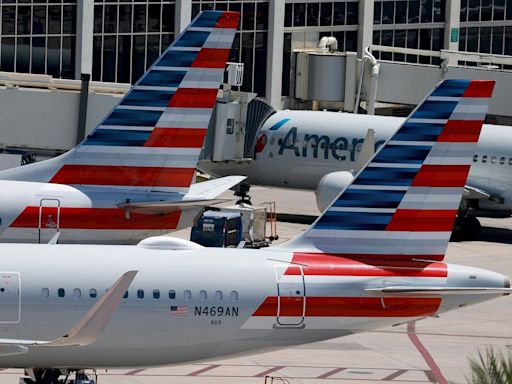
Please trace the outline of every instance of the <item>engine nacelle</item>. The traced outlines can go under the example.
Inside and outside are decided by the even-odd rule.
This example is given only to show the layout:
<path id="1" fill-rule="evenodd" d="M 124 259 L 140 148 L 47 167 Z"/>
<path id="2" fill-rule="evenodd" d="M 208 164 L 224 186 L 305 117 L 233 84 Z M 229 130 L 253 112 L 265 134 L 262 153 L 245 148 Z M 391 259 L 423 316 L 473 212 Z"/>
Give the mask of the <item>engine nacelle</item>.
<path id="1" fill-rule="evenodd" d="M 322 212 L 326 209 L 342 190 L 350 184 L 354 178 L 353 173 L 345 171 L 341 171 L 339 172 L 335 172 L 329 173 L 323 176 L 319 182 L 315 193 L 317 205 L 320 211 Z"/>

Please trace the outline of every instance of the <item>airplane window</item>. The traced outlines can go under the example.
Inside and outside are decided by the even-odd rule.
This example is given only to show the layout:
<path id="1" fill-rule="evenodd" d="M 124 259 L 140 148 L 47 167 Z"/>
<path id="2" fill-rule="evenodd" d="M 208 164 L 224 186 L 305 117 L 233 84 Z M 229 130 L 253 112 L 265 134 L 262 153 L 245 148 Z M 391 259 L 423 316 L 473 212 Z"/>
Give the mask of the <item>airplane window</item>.
<path id="1" fill-rule="evenodd" d="M 139 299 L 143 299 L 144 297 L 144 290 L 140 289 L 138 290 L 137 291 L 137 296 Z"/>
<path id="2" fill-rule="evenodd" d="M 176 294 L 175 290 L 169 290 L 169 295 L 168 293 L 169 299 L 174 299 L 176 298 Z"/>
<path id="3" fill-rule="evenodd" d="M 185 290 L 184 293 L 184 298 L 186 301 L 190 301 L 192 296 L 191 291 L 189 290 Z"/>
<path id="4" fill-rule="evenodd" d="M 123 296 L 124 300 L 125 299 L 129 297 L 129 294 L 128 289 Z"/>
<path id="5" fill-rule="evenodd" d="M 485 156 L 482 156 L 482 163 L 486 163 L 487 161 L 487 155 L 483 155 Z"/>
<path id="6" fill-rule="evenodd" d="M 58 297 L 62 297 L 61 298 L 65 296 L 65 289 L 63 288 L 59 288 L 58 291 Z"/>
<path id="7" fill-rule="evenodd" d="M 496 163 L 496 159 L 497 160 L 496 156 L 492 156 L 490 161 L 492 164 Z"/>
<path id="8" fill-rule="evenodd" d="M 201 290 L 199 294 L 199 296 L 201 301 L 206 301 L 207 299 L 207 292 L 205 290 Z"/>
<path id="9" fill-rule="evenodd" d="M 153 290 L 153 298 L 155 299 L 159 299 L 160 297 L 160 291 L 158 290 Z"/>
<path id="10" fill-rule="evenodd" d="M 73 291 L 73 298 L 77 299 L 81 297 L 81 290 L 79 288 L 75 288 Z"/>
<path id="11" fill-rule="evenodd" d="M 215 300 L 217 301 L 221 301 L 223 299 L 223 295 L 222 291 L 218 290 L 215 293 Z"/>
<path id="12" fill-rule="evenodd" d="M 473 162 L 477 162 L 478 160 L 478 156 L 476 153 L 473 157 Z"/>
<path id="13" fill-rule="evenodd" d="M 505 164 L 505 159 L 506 161 L 505 157 L 501 157 L 503 158 L 500 158 L 500 164 L 503 164 L 501 165 Z"/>
<path id="14" fill-rule="evenodd" d="M 512 165 L 512 158 L 509 158 L 509 165 Z"/>
<path id="15" fill-rule="evenodd" d="M 238 292 L 236 291 L 231 291 L 230 297 L 231 295 L 231 301 L 238 301 Z"/>
<path id="16" fill-rule="evenodd" d="M 96 298 L 97 296 L 97 290 L 93 288 L 94 289 L 90 289 L 89 294 L 91 298 Z"/>
<path id="17" fill-rule="evenodd" d="M 45 298 L 48 298 L 49 296 L 49 289 L 47 288 L 42 288 L 41 292 L 41 296 Z"/>

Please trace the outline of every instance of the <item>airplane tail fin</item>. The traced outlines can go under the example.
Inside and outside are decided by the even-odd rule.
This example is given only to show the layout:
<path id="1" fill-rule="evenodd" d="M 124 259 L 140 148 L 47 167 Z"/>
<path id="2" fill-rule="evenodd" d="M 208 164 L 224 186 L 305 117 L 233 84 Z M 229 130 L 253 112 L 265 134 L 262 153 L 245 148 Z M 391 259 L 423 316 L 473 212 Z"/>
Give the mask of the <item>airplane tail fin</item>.
<path id="1" fill-rule="evenodd" d="M 348 257 L 406 260 L 443 260 L 456 217 L 471 163 L 495 82 L 488 80 L 444 80 L 414 110 L 399 129 L 381 148 L 307 231 L 284 246 L 291 247 L 297 252 L 330 254 Z"/>
<path id="2" fill-rule="evenodd" d="M 88 136 L 81 144 L 65 154 L 57 158 L 0 173 L 2 179 L 48 182 L 65 184 L 122 187 L 136 187 L 143 190 L 180 191 L 187 190 L 192 182 L 203 143 L 239 21 L 240 13 L 223 11 L 206 11 L 199 14 L 144 74 L 125 96 Z"/>

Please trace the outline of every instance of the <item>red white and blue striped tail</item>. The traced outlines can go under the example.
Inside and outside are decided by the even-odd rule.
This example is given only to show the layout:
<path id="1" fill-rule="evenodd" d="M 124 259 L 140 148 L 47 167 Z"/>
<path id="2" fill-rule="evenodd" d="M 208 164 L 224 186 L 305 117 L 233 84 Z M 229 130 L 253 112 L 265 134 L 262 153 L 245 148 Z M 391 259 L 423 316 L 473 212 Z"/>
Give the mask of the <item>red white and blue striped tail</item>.
<path id="1" fill-rule="evenodd" d="M 29 172 L 31 167 L 22 167 L 23 171 L 32 175 L 30 180 L 74 185 L 124 187 L 146 190 L 173 191 L 186 192 L 192 182 L 203 143 L 239 21 L 240 16 L 238 12 L 206 11 L 199 14 L 145 73 L 117 105 L 79 146 L 59 158 L 50 160 L 44 165 L 36 164 L 39 172 Z M 6 179 L 16 179 L 6 174 Z"/>
<path id="2" fill-rule="evenodd" d="M 352 258 L 370 258 L 404 260 L 418 259 L 431 260 L 443 260 L 459 206 L 481 128 L 485 118 L 495 82 L 486 80 L 444 80 L 417 107 L 398 130 L 380 149 L 370 161 L 357 175 L 354 180 L 331 204 L 306 232 L 285 246 L 294 247 L 296 251 L 331 254 Z"/>

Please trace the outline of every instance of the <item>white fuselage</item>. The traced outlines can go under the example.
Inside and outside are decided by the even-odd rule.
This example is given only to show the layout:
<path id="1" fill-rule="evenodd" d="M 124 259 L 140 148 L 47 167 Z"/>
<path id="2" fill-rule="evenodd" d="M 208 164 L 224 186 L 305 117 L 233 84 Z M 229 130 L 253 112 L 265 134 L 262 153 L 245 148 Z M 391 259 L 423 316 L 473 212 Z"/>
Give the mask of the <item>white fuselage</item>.
<path id="1" fill-rule="evenodd" d="M 377 147 L 389 138 L 404 122 L 404 118 L 329 112 L 297 111 L 286 110 L 276 112 L 263 125 L 257 137 L 266 136 L 266 144 L 250 163 L 235 163 L 213 162 L 203 159 L 200 164 L 200 168 L 217 176 L 236 174 L 247 175 L 249 183 L 272 186 L 313 190 L 317 189 L 320 179 L 328 173 L 355 170 L 360 149 L 369 128 L 375 130 L 374 140 Z M 479 159 L 473 162 L 467 184 L 503 198 L 503 202 L 499 204 L 485 201 L 480 202 L 481 208 L 502 211 L 512 211 L 512 128 L 507 126 L 483 125 L 476 153 Z M 482 156 L 486 156 L 486 162 L 482 162 Z"/>
<path id="2" fill-rule="evenodd" d="M 60 232 L 59 241 L 70 243 L 134 243 L 150 235 L 161 234 L 189 226 L 198 210 L 192 208 L 184 210 L 179 209 L 162 215 L 155 214 L 126 213 L 116 205 L 130 201 L 156 201 L 169 199 L 169 193 L 141 192 L 134 190 L 82 187 L 50 183 L 0 180 L 0 242 L 48 242 L 56 232 Z"/>
<path id="3" fill-rule="evenodd" d="M 385 285 L 407 284 L 411 286 L 468 287 L 480 286 L 502 288 L 507 284 L 505 276 L 475 268 L 450 265 L 439 262 L 414 262 L 405 268 L 391 261 L 374 264 L 323 255 L 290 265 L 298 256 L 286 249 L 249 250 L 233 249 L 206 249 L 179 251 L 148 249 L 135 246 L 101 246 L 4 244 L 1 248 L 0 294 L 3 304 L 0 320 L 2 339 L 51 340 L 61 336 L 76 323 L 121 274 L 129 270 L 137 270 L 138 274 L 128 290 L 129 296 L 123 300 L 98 340 L 89 346 L 77 347 L 30 347 L 28 353 L 12 356 L 0 356 L 0 367 L 96 367 L 141 366 L 176 363 L 317 341 L 425 317 L 463 305 L 489 299 L 489 295 L 436 295 L 425 297 L 381 297 L 364 290 Z"/>

